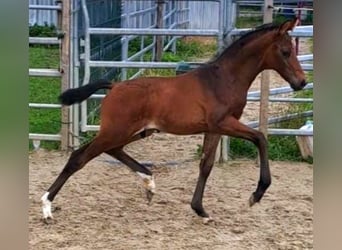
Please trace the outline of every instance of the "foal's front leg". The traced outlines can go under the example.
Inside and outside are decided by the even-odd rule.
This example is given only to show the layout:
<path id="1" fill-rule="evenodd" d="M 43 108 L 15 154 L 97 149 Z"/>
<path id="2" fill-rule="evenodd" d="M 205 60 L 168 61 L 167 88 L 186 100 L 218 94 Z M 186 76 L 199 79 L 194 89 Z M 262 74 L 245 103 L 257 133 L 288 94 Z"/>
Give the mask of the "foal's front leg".
<path id="1" fill-rule="evenodd" d="M 203 217 L 203 222 L 206 223 L 212 220 L 212 219 L 206 212 L 203 207 L 202 202 L 205 185 L 208 177 L 209 176 L 214 163 L 216 150 L 221 136 L 216 134 L 205 134 L 204 138 L 202 158 L 199 166 L 200 170 L 198 181 L 196 187 L 191 204 L 192 209 L 200 216 Z"/>
<path id="2" fill-rule="evenodd" d="M 260 176 L 257 188 L 255 192 L 254 191 L 249 200 L 249 205 L 251 206 L 260 201 L 268 187 L 270 186 L 271 182 L 271 176 L 269 167 L 267 147 L 267 143 L 266 139 L 262 133 L 243 124 L 235 118 L 230 116 L 224 119 L 217 125 L 217 129 L 214 130 L 218 132 L 226 135 L 245 139 L 250 141 L 254 143 L 257 147 L 259 151 L 260 159 Z"/>

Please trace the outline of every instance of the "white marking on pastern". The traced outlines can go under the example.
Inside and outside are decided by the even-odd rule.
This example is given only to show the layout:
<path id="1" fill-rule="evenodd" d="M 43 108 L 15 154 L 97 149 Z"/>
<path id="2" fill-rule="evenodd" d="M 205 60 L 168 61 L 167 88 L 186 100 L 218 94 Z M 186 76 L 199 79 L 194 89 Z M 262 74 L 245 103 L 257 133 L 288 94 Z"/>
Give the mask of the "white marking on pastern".
<path id="1" fill-rule="evenodd" d="M 44 219 L 51 218 L 51 219 L 53 218 L 51 210 L 51 205 L 52 203 L 48 199 L 49 192 L 46 192 L 41 198 L 42 203 L 42 207 L 43 215 Z"/>
<path id="2" fill-rule="evenodd" d="M 155 193 L 155 190 L 156 186 L 154 181 L 154 177 L 152 175 L 148 175 L 140 172 L 136 172 L 143 180 L 146 190 L 147 189 L 153 193 Z"/>

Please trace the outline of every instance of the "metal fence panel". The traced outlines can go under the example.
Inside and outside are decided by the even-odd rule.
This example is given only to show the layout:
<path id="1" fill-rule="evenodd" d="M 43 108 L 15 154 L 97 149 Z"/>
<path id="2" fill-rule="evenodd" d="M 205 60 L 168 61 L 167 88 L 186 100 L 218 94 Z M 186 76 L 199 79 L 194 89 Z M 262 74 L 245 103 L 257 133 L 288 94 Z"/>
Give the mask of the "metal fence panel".
<path id="1" fill-rule="evenodd" d="M 207 2 L 198 1 L 194 2 L 190 2 L 190 7 L 189 5 L 190 13 L 190 28 L 197 29 L 218 29 L 219 21 L 219 6 L 218 2 Z"/>
<path id="2" fill-rule="evenodd" d="M 47 24 L 48 25 L 53 25 L 57 26 L 57 14 L 56 12 L 51 10 L 51 11 L 33 9 L 29 9 L 29 25 L 35 25 L 33 24 L 43 25 Z M 54 0 L 29 0 L 29 5 L 42 5 L 51 6 L 56 5 L 56 1 Z"/>

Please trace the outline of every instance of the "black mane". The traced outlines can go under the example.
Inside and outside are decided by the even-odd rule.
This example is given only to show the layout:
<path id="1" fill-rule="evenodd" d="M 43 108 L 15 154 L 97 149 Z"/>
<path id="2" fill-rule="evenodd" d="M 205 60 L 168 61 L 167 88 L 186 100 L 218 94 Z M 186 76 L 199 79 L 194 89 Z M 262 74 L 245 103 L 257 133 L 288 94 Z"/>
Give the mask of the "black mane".
<path id="1" fill-rule="evenodd" d="M 268 24 L 263 24 L 254 28 L 253 30 L 249 31 L 244 34 L 240 36 L 240 38 L 221 50 L 221 52 L 217 53 L 212 60 L 209 61 L 209 63 L 213 62 L 217 60 L 223 56 L 223 55 L 226 56 L 227 54 L 232 55 L 236 54 L 240 49 L 252 40 L 259 36 L 264 34 L 267 32 L 279 29 L 280 25 L 279 24 L 271 23 L 266 23 Z"/>

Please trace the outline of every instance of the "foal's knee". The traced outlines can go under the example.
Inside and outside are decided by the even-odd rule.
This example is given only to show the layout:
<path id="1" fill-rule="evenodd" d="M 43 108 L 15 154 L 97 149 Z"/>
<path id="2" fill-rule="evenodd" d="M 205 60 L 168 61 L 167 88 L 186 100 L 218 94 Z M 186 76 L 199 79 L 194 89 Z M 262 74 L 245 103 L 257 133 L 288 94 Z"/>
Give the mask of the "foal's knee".
<path id="1" fill-rule="evenodd" d="M 256 133 L 253 139 L 253 142 L 256 146 L 261 147 L 267 147 L 267 141 L 263 133 L 262 133 L 258 131 L 256 131 Z"/>

